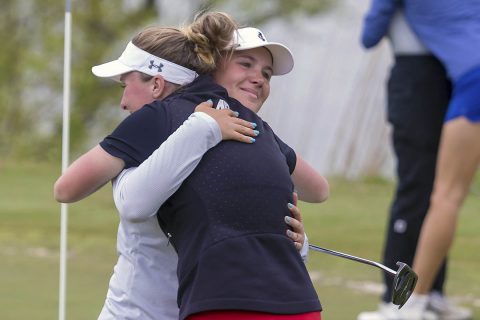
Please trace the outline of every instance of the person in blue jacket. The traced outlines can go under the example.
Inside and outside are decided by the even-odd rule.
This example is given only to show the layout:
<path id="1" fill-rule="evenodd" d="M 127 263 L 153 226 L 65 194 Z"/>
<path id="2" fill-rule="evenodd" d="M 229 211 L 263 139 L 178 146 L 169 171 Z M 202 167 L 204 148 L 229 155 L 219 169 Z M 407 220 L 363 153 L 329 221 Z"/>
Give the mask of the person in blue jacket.
<path id="1" fill-rule="evenodd" d="M 463 202 L 468 193 L 469 187 L 480 162 L 480 93 L 480 35 L 478 31 L 480 26 L 480 2 L 471 0 L 463 1 L 432 0 L 402 1 L 374 0 L 365 20 L 365 26 L 373 32 L 363 33 L 362 42 L 367 47 L 375 46 L 387 32 L 392 18 L 397 10 L 402 10 L 410 27 L 421 42 L 442 64 L 446 69 L 453 86 L 452 96 L 447 109 L 442 130 L 432 193 L 427 214 L 421 230 L 413 265 L 414 269 L 420 276 L 415 293 L 403 309 L 397 312 L 407 319 L 419 319 L 428 313 L 429 299 L 428 293 L 432 290 L 435 277 L 438 273 L 452 243 L 457 219 Z M 472 316 L 469 311 L 453 319 L 468 319 Z M 442 314 L 432 315 L 428 318 L 443 318 Z"/>

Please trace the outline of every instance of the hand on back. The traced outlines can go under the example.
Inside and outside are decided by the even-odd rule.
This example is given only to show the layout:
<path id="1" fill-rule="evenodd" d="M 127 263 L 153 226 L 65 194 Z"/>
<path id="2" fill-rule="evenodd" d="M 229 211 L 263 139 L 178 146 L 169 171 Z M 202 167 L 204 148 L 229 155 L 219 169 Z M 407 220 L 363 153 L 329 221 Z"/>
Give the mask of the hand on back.
<path id="1" fill-rule="evenodd" d="M 286 235 L 293 241 L 295 246 L 298 251 L 302 251 L 301 250 L 304 244 L 305 238 L 305 232 L 300 211 L 297 206 L 298 196 L 296 192 L 293 193 L 293 203 L 287 205 L 289 209 L 293 216 L 286 216 L 285 221 L 291 229 L 287 229 Z"/>
<path id="2" fill-rule="evenodd" d="M 219 110 L 212 108 L 213 104 L 211 101 L 207 101 L 200 104 L 195 108 L 195 112 L 204 112 L 213 118 L 219 126 L 222 134 L 222 140 L 235 140 L 240 142 L 249 143 L 255 142 L 254 136 L 255 137 L 260 133 L 255 129 L 256 125 L 245 120 L 238 118 L 238 113 L 230 109 L 225 109 Z"/>

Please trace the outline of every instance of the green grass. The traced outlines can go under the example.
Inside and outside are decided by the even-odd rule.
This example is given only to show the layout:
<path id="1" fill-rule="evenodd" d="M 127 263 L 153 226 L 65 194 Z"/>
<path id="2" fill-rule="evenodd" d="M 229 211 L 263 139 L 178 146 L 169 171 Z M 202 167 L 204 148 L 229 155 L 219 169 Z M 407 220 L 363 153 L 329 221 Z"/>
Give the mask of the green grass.
<path id="1" fill-rule="evenodd" d="M 0 258 L 2 262 L 0 266 L 1 283 L 0 288 L 0 310 L 2 310 L 2 319 L 58 319 L 60 205 L 54 201 L 52 193 L 53 183 L 60 172 L 59 166 L 49 165 L 15 164 L 0 164 Z M 68 207 L 69 216 L 68 224 L 67 319 L 96 319 L 103 304 L 110 275 L 116 259 L 115 241 L 118 219 L 111 198 L 111 187 L 106 187 L 88 199 Z"/>
<path id="2" fill-rule="evenodd" d="M 381 262 L 381 253 L 387 217 L 387 212 L 394 189 L 393 182 L 373 178 L 358 182 L 350 182 L 339 179 L 330 179 L 331 187 L 331 197 L 325 204 L 300 204 L 304 218 L 306 230 L 311 243 L 324 247 Z M 323 316 L 327 319 L 356 319 L 356 315 L 361 311 L 376 309 L 379 300 L 378 291 L 382 273 L 375 268 L 347 260 L 311 251 L 308 264 L 309 270 L 320 274 L 320 278 L 314 282 L 324 307 Z M 472 309 L 476 318 L 480 318 L 480 255 L 478 248 L 480 243 L 480 235 L 478 231 L 480 224 L 480 199 L 477 191 L 480 180 L 478 175 L 472 193 L 468 198 L 463 209 L 454 246 L 450 254 L 449 273 L 446 291 L 458 303 Z M 376 285 L 372 290 L 360 289 L 364 283 Z"/>
<path id="3" fill-rule="evenodd" d="M 58 294 L 60 206 L 52 199 L 52 185 L 59 173 L 59 165 L 8 163 L 0 163 L 0 301 L 1 319 L 54 319 L 58 317 Z M 116 259 L 115 242 L 118 219 L 111 197 L 111 187 L 107 186 L 88 199 L 69 206 L 67 309 L 67 319 L 96 319 L 103 304 L 110 275 Z M 348 182 L 341 179 L 331 179 L 331 198 L 324 204 L 315 205 L 300 203 L 310 242 L 328 248 L 379 261 L 388 208 L 393 190 L 393 183 L 373 178 L 358 182 Z M 375 309 L 378 302 L 378 292 L 364 290 L 364 283 L 372 283 L 377 290 L 380 283 L 380 270 L 347 260 L 319 253 L 311 252 L 308 266 L 325 310 L 322 316 L 326 319 L 355 319 L 359 311 Z M 477 177 L 472 193 L 464 207 L 451 257 L 447 293 L 463 305 L 474 310 L 476 317 L 480 318 L 480 232 L 480 199 L 478 192 L 480 181 Z"/>

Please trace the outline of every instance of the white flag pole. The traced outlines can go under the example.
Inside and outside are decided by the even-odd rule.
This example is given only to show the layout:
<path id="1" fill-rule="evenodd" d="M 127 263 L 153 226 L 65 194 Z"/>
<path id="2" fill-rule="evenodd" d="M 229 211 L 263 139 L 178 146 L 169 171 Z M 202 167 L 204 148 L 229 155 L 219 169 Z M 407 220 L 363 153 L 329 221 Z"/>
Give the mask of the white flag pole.
<path id="1" fill-rule="evenodd" d="M 64 173 L 68 166 L 69 160 L 69 143 L 70 101 L 70 69 L 71 65 L 70 61 L 71 55 L 71 5 L 70 0 L 66 0 L 65 5 L 65 23 L 64 46 L 64 63 L 63 86 L 63 116 L 62 139 L 62 173 Z M 60 243 L 60 260 L 59 283 L 59 320 L 65 320 L 66 298 L 66 284 L 67 248 L 68 209 L 68 205 L 62 202 L 61 207 Z"/>

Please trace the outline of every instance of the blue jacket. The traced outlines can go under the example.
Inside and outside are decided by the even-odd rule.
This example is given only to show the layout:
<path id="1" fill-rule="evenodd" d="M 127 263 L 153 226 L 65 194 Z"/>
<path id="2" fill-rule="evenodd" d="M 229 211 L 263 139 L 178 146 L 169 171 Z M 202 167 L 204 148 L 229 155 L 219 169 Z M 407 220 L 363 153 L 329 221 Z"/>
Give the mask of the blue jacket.
<path id="1" fill-rule="evenodd" d="M 476 0 L 372 0 L 371 6 L 365 18 L 361 37 L 362 43 L 367 49 L 374 46 L 387 34 L 392 16 L 398 8 L 403 8 L 405 16 L 412 29 L 421 41 L 444 65 L 450 77 L 455 81 L 462 75 L 476 67 L 480 66 L 480 1 Z"/>

